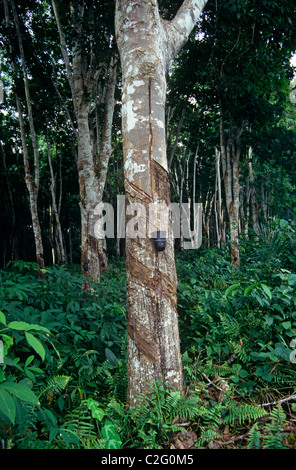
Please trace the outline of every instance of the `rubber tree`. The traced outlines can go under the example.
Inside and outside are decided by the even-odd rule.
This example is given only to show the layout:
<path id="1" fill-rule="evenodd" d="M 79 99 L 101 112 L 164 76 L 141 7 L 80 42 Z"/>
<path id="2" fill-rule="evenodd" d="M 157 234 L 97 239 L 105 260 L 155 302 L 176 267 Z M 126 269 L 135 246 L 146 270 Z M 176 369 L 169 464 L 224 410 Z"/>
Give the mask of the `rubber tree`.
<path id="1" fill-rule="evenodd" d="M 93 230 L 95 217 L 94 211 L 97 205 L 102 201 L 109 159 L 113 151 L 111 140 L 113 117 L 115 103 L 114 96 L 116 81 L 116 63 L 113 55 L 109 60 L 108 81 L 106 88 L 106 97 L 103 128 L 100 138 L 100 144 L 98 154 L 94 156 L 94 144 L 90 122 L 92 107 L 92 99 L 96 92 L 96 84 L 107 65 L 104 61 L 100 62 L 97 57 L 96 49 L 98 45 L 94 36 L 95 26 L 93 22 L 93 1 L 87 5 L 83 0 L 70 3 L 70 11 L 73 24 L 72 29 L 73 36 L 71 53 L 66 40 L 66 36 L 62 22 L 60 11 L 60 2 L 52 0 L 52 5 L 60 41 L 62 55 L 65 65 L 67 77 L 70 87 L 77 127 L 76 138 L 77 136 L 78 172 L 80 195 L 81 227 L 81 274 L 98 281 L 100 277 L 100 253 L 103 249 Z M 83 31 L 86 22 L 90 28 L 90 32 Z M 87 38 L 90 42 L 86 48 Z"/>
<path id="2" fill-rule="evenodd" d="M 137 392 L 146 393 L 150 385 L 157 381 L 168 384 L 176 389 L 182 390 L 182 370 L 177 312 L 176 292 L 177 280 L 174 256 L 174 246 L 171 216 L 167 226 L 165 251 L 160 252 L 156 250 L 151 230 L 151 226 L 158 230 L 157 222 L 149 219 L 149 208 L 154 204 L 170 204 L 170 188 L 166 148 L 165 115 L 166 89 L 166 74 L 170 63 L 187 40 L 207 0 L 186 0 L 171 21 L 162 20 L 157 0 L 116 0 L 115 26 L 117 43 L 120 53 L 122 72 L 122 127 L 127 223 L 126 240 L 127 290 L 128 315 L 128 403 L 131 408 L 137 403 Z M 136 214 L 138 224 L 138 236 L 134 236 L 128 228 Z"/>

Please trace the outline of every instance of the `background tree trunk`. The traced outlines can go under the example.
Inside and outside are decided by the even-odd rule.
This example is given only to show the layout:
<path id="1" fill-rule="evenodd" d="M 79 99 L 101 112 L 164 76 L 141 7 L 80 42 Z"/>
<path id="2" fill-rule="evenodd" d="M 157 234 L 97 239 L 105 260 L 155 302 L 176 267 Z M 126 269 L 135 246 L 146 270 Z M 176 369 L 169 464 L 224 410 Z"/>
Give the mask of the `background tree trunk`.
<path id="1" fill-rule="evenodd" d="M 70 63 L 65 36 L 56 2 L 52 0 L 52 4 L 60 39 L 61 50 L 65 64 L 67 76 L 71 91 L 73 104 L 77 123 L 77 134 L 78 171 L 80 195 L 81 227 L 81 274 L 96 280 L 100 280 L 100 263 L 106 267 L 107 263 L 106 252 L 104 248 L 105 244 L 96 238 L 93 230 L 94 226 L 94 212 L 96 205 L 102 201 L 104 187 L 105 185 L 109 158 L 112 152 L 111 137 L 114 108 L 114 94 L 116 82 L 116 76 L 114 59 L 110 60 L 109 77 L 106 93 L 105 117 L 100 145 L 99 141 L 99 128 L 96 129 L 96 139 L 95 144 L 92 138 L 90 126 L 90 98 L 97 89 L 97 81 L 102 69 L 102 64 L 97 65 L 93 50 L 89 51 L 90 57 L 86 58 L 82 45 L 81 38 L 84 10 L 84 1 L 73 4 L 72 13 L 75 36 L 72 54 L 72 64 Z M 99 155 L 96 155 L 96 147 L 99 148 Z M 95 162 L 98 157 L 98 166 Z"/>
<path id="2" fill-rule="evenodd" d="M 20 28 L 17 12 L 14 0 L 11 0 L 12 9 L 16 31 L 21 61 L 23 75 L 26 103 L 34 157 L 34 180 L 32 177 L 30 169 L 28 148 L 22 106 L 19 96 L 15 92 L 16 103 L 20 126 L 23 154 L 25 173 L 25 178 L 26 184 L 29 194 L 30 208 L 32 220 L 32 225 L 35 243 L 36 257 L 38 268 L 39 276 L 43 278 L 42 269 L 44 266 L 44 260 L 42 236 L 38 212 L 39 173 L 39 155 L 36 138 L 30 94 L 23 43 Z M 12 65 L 14 72 L 16 78 L 17 76 L 17 71 L 15 62 L 13 60 Z M 5 12 L 8 16 L 8 9 L 6 4 Z M 6 15 L 6 22 L 9 23 L 9 19 Z"/>
<path id="3" fill-rule="evenodd" d="M 60 219 L 60 200 L 57 204 L 56 187 L 56 180 L 53 169 L 52 164 L 51 153 L 48 136 L 48 127 L 46 130 L 47 147 L 49 168 L 50 170 L 50 188 L 52 200 L 52 211 L 54 215 L 55 221 L 55 227 L 53 227 L 53 234 L 52 232 L 53 240 L 53 244 L 56 252 L 55 257 L 57 264 L 64 264 L 67 262 L 62 230 Z M 51 216 L 52 219 L 52 213 Z"/>
<path id="4" fill-rule="evenodd" d="M 252 222 L 252 227 L 255 233 L 258 234 L 259 232 L 258 210 L 258 206 L 255 189 L 254 182 L 254 177 L 252 161 L 253 151 L 251 146 L 250 145 L 248 152 L 248 156 L 249 160 L 248 165 L 249 171 L 250 193 L 251 210 Z"/>
<path id="5" fill-rule="evenodd" d="M 240 265 L 239 240 L 239 215 L 240 201 L 239 197 L 240 191 L 240 185 L 239 181 L 240 173 L 239 162 L 241 150 L 241 137 L 243 126 L 238 126 L 234 135 L 233 123 L 231 117 L 228 127 L 228 137 L 226 143 L 225 134 L 225 127 L 223 106 L 220 99 L 220 141 L 223 177 L 224 181 L 226 204 L 229 222 L 231 260 L 233 265 L 237 267 Z"/>

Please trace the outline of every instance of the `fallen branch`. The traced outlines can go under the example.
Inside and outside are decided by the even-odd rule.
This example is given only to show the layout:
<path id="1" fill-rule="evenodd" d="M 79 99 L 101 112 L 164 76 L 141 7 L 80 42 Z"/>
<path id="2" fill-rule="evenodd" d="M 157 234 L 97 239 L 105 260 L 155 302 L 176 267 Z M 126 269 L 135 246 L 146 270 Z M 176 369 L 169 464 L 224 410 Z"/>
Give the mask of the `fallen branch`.
<path id="1" fill-rule="evenodd" d="M 281 404 L 288 401 L 292 400 L 296 400 L 296 395 L 292 395 L 288 397 L 274 402 L 269 403 L 265 403 L 257 406 L 263 407 L 275 405 Z"/>

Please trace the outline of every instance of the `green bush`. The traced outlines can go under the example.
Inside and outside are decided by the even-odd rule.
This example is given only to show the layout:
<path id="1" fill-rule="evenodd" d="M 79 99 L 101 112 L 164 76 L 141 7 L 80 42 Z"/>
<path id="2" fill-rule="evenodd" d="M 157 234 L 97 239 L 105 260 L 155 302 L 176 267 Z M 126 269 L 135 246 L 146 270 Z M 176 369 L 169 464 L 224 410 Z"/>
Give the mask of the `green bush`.
<path id="1" fill-rule="evenodd" d="M 99 391 L 107 396 L 110 389 L 114 392 L 118 386 L 113 379 L 119 375 L 124 375 L 125 367 L 125 347 L 126 325 L 125 292 L 124 279 L 116 266 L 100 284 L 93 283 L 91 295 L 83 290 L 83 279 L 80 274 L 73 272 L 63 267 L 44 268 L 45 279 L 38 279 L 35 263 L 16 262 L 9 270 L 0 272 L 0 338 L 4 347 L 4 364 L 0 365 L 0 434 L 5 428 L 10 431 L 20 446 L 23 439 L 29 440 L 24 424 L 24 415 L 30 413 L 29 427 L 32 432 L 43 422 L 45 427 L 43 435 L 48 438 L 49 428 L 59 429 L 59 424 L 63 419 L 63 415 L 76 406 L 88 395 Z"/>

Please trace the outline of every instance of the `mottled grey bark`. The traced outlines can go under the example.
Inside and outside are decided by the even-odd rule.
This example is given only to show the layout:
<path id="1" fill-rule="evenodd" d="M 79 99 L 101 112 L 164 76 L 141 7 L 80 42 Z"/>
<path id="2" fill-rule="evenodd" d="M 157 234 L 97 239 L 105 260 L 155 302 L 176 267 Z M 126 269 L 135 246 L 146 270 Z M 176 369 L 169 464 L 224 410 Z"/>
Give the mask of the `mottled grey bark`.
<path id="1" fill-rule="evenodd" d="M 165 121 L 166 73 L 169 63 L 186 41 L 206 2 L 205 0 L 185 1 L 172 21 L 165 21 L 160 17 L 157 0 L 116 0 L 116 36 L 121 58 L 122 70 L 122 125 L 126 200 L 127 206 L 134 202 L 140 203 L 146 211 L 141 221 L 141 228 L 146 229 L 147 237 L 131 238 L 127 232 L 126 244 L 128 319 L 128 402 L 131 407 L 135 405 L 138 392 L 145 392 L 152 383 L 159 380 L 181 390 L 182 386 L 182 369 L 178 326 L 176 292 L 177 280 L 174 257 L 174 245 L 171 222 L 168 226 L 166 247 L 164 252 L 156 252 L 150 232 L 148 217 L 150 203 L 170 203 L 170 190 L 166 149 Z M 154 230 L 158 228 L 156 220 Z"/>

